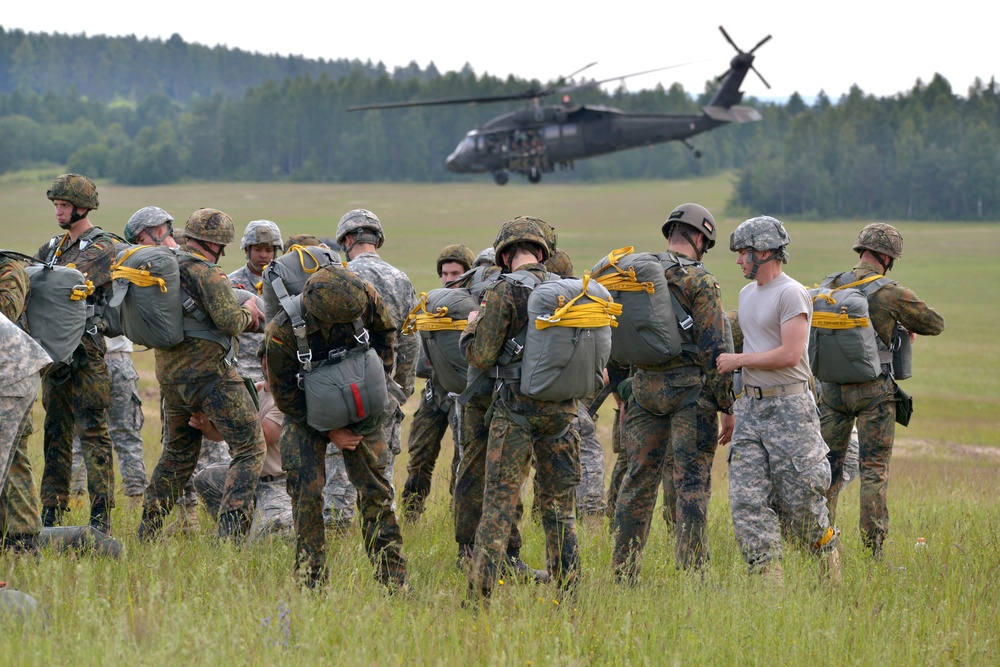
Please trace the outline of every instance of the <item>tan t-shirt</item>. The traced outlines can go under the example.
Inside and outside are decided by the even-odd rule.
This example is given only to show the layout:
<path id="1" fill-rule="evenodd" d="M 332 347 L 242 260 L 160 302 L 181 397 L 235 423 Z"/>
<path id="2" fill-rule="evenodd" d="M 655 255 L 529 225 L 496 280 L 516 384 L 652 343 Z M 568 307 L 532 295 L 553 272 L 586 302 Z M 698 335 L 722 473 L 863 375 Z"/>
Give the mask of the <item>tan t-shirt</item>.
<path id="1" fill-rule="evenodd" d="M 284 415 L 275 404 L 273 396 L 266 388 L 261 388 L 259 392 L 260 408 L 260 419 L 273 421 L 280 427 L 284 420 Z M 284 474 L 281 463 L 280 448 L 278 441 L 273 443 L 268 442 L 261 474 L 262 477 L 271 476 L 280 476 Z"/>
<path id="2" fill-rule="evenodd" d="M 739 297 L 739 323 L 744 336 L 744 353 L 768 352 L 781 346 L 781 325 L 794 317 L 804 314 L 811 319 L 812 302 L 805 288 L 784 272 L 762 287 L 753 280 L 741 290 Z M 808 360 L 808 339 L 796 366 L 777 369 L 758 369 L 746 367 L 742 369 L 744 384 L 761 387 L 771 387 L 811 380 L 811 372 Z"/>

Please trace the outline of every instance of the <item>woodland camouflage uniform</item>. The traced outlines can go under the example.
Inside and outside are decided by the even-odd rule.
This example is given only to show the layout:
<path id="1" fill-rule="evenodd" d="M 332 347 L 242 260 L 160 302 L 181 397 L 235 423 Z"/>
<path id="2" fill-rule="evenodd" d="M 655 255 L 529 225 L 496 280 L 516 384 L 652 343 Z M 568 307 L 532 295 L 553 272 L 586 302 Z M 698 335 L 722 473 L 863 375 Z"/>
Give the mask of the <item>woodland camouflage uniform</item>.
<path id="1" fill-rule="evenodd" d="M 874 555 L 879 556 L 889 529 L 889 515 L 887 507 L 887 493 L 889 481 L 889 462 L 894 441 L 896 409 L 895 398 L 895 381 L 889 369 L 883 367 L 883 373 L 873 380 L 855 384 L 821 383 L 820 418 L 823 437 L 830 449 L 828 456 L 832 473 L 832 483 L 827 494 L 831 518 L 833 523 L 839 493 L 844 483 L 844 464 L 853 426 L 857 422 L 861 486 L 860 495 L 860 521 L 862 541 Z M 891 343 L 896 332 L 897 322 L 910 332 L 920 335 L 939 335 L 944 329 L 944 319 L 917 297 L 913 291 L 894 281 L 868 295 L 869 316 L 879 338 Z M 861 261 L 837 283 L 844 284 L 883 273 L 886 269 Z M 902 240 L 899 236 L 899 251 L 894 258 L 902 254 Z"/>
<path id="2" fill-rule="evenodd" d="M 516 382 L 504 382 L 494 393 L 486 454 L 486 482 L 481 519 L 476 533 L 473 562 L 469 577 L 469 597 L 474 599 L 491 594 L 498 572 L 506 559 L 506 549 L 512 525 L 517 518 L 521 484 L 534 455 L 542 521 L 545 533 L 548 568 L 562 587 L 574 586 L 579 568 L 579 558 L 574 509 L 575 490 L 580 480 L 579 444 L 577 435 L 569 426 L 577 415 L 578 402 L 573 399 L 557 402 L 542 402 L 523 396 Z M 478 317 L 463 332 L 461 343 L 470 366 L 486 371 L 496 366 L 507 342 L 527 325 L 527 301 L 531 291 L 501 280 L 484 294 Z M 542 264 L 530 263 L 518 268 L 544 280 L 547 274 Z"/>
<path id="3" fill-rule="evenodd" d="M 292 500 L 293 517 L 297 541 L 295 568 L 308 586 L 322 584 L 327 579 L 325 529 L 323 517 L 323 495 L 326 472 L 325 457 L 330 438 L 308 425 L 304 391 L 298 387 L 297 377 L 301 369 L 297 356 L 298 350 L 287 314 L 282 310 L 268 325 L 265 336 L 269 383 L 276 405 L 286 416 L 280 436 L 282 466 L 287 472 L 287 488 Z M 401 534 L 393 508 L 391 488 L 384 475 L 389 453 L 380 422 L 384 415 L 369 418 L 350 429 L 364 437 L 355 449 L 342 451 L 349 481 L 360 493 L 363 544 L 376 570 L 376 578 L 386 585 L 405 584 L 406 570 Z M 342 267 L 329 266 L 314 274 L 303 289 L 303 311 L 310 346 L 315 358 L 326 351 L 356 344 L 353 324 L 331 324 L 318 317 L 309 306 L 306 296 L 310 290 L 323 290 L 327 283 L 343 291 L 350 289 L 334 276 Z M 368 332 L 370 345 L 378 354 L 387 373 L 391 369 L 396 326 L 385 304 L 374 287 L 364 282 L 364 288 L 355 296 L 365 306 L 361 319 Z"/>
<path id="4" fill-rule="evenodd" d="M 165 431 L 162 454 L 146 491 L 140 535 L 148 540 L 158 531 L 164 516 L 170 512 L 194 472 L 201 448 L 202 432 L 188 424 L 193 412 L 203 412 L 225 438 L 232 457 L 220 510 L 220 536 L 245 536 L 251 520 L 256 485 L 264 459 L 265 447 L 254 404 L 245 384 L 219 342 L 187 336 L 182 342 L 170 348 L 156 350 L 156 372 L 162 394 Z M 183 244 L 179 251 L 193 255 L 195 259 L 180 261 L 181 287 L 223 336 L 233 338 L 251 325 L 253 318 L 247 307 L 239 305 L 226 275 L 219 267 L 202 256 L 191 245 Z M 226 214 L 210 209 L 201 209 L 188 222 L 189 229 L 196 220 L 211 230 Z"/>
<path id="5" fill-rule="evenodd" d="M 659 484 L 668 473 L 663 465 L 672 463 L 673 485 L 677 493 L 675 565 L 680 568 L 702 565 L 709 557 L 707 538 L 707 512 L 710 495 L 710 478 L 718 429 L 716 410 L 731 407 L 731 376 L 719 374 L 715 367 L 717 355 L 732 349 L 726 345 L 726 319 L 717 282 L 700 264 L 668 268 L 664 274 L 677 299 L 693 318 L 693 342 L 698 351 L 686 350 L 658 367 L 637 367 L 632 380 L 632 396 L 626 401 L 621 444 L 627 456 L 628 466 L 617 499 L 614 524 L 615 538 L 613 565 L 621 576 L 633 577 L 638 573 L 640 556 L 646 542 Z M 704 393 L 711 396 L 699 404 Z"/>
<path id="6" fill-rule="evenodd" d="M 111 383 L 105 360 L 106 348 L 101 323 L 84 334 L 70 364 L 47 372 L 43 378 L 42 401 L 45 409 L 44 430 L 44 466 L 40 489 L 44 525 L 55 525 L 68 507 L 72 470 L 72 442 L 75 434 L 80 437 L 91 504 L 91 525 L 110 532 L 110 512 L 114 504 L 114 481 L 112 444 L 107 425 L 107 410 L 110 403 Z M 38 250 L 35 257 L 44 261 L 54 257 L 58 265 L 74 265 L 94 286 L 94 294 L 86 299 L 89 305 L 103 306 L 111 292 L 111 266 L 116 257 L 114 242 L 110 237 L 100 235 L 100 228 L 92 227 L 70 244 L 68 233 L 55 237 Z"/>

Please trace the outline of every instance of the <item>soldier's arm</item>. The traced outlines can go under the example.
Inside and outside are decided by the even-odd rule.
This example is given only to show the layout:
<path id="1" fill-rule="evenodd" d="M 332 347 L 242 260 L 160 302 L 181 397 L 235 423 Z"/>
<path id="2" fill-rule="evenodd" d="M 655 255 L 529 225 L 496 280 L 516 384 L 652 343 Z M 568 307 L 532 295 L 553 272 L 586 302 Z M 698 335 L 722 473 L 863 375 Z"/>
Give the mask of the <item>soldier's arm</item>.
<path id="1" fill-rule="evenodd" d="M 509 313 L 512 303 L 500 293 L 504 286 L 489 290 L 485 294 L 476 318 L 463 333 L 460 339 L 460 345 L 469 364 L 482 370 L 487 370 L 495 366 L 507 339 L 507 333 L 511 319 Z"/>
<path id="2" fill-rule="evenodd" d="M 392 374 L 394 358 L 394 346 L 396 335 L 396 325 L 385 303 L 372 284 L 366 282 L 368 293 L 368 303 L 363 320 L 369 333 L 371 347 L 375 349 L 383 365 L 386 374 Z"/>
<path id="3" fill-rule="evenodd" d="M 281 325 L 277 319 L 268 324 L 265 336 L 265 349 L 268 365 L 268 380 L 270 389 L 279 410 L 299 423 L 305 422 L 306 416 L 305 396 L 296 383 L 300 367 L 296 354 L 296 345 L 289 327 Z"/>
<path id="4" fill-rule="evenodd" d="M 252 324 L 253 317 L 248 307 L 239 305 L 232 287 L 226 275 L 218 267 L 197 262 L 191 262 L 191 271 L 199 273 L 195 283 L 199 291 L 202 309 L 222 333 L 235 338 Z"/>
<path id="5" fill-rule="evenodd" d="M 727 343 L 726 333 L 727 321 L 722 305 L 720 288 L 712 275 L 707 273 L 692 279 L 688 293 L 694 295 L 691 314 L 694 322 L 695 340 L 698 347 L 701 364 L 706 376 L 706 384 L 719 407 L 725 410 L 731 406 L 732 373 L 720 373 L 715 365 L 719 355 L 734 352 Z"/>
<path id="6" fill-rule="evenodd" d="M 916 296 L 913 290 L 899 286 L 892 286 L 896 293 L 893 300 L 894 308 L 892 313 L 897 321 L 910 332 L 922 335 L 938 335 L 943 332 L 945 325 L 944 318 Z"/>
<path id="7" fill-rule="evenodd" d="M 419 337 L 414 335 L 401 335 L 397 330 L 395 341 L 395 363 L 392 377 L 403 390 L 406 396 L 410 396 L 413 392 L 415 379 L 417 358 L 419 354 Z"/>
<path id="8" fill-rule="evenodd" d="M 29 286 L 28 275 L 19 262 L 7 261 L 0 268 L 0 310 L 11 322 L 16 322 L 23 312 Z"/>
<path id="9" fill-rule="evenodd" d="M 96 288 L 107 285 L 111 282 L 111 267 L 116 257 L 114 245 L 112 241 L 102 238 L 92 243 L 88 243 L 80 252 L 74 262 L 77 268 Z"/>

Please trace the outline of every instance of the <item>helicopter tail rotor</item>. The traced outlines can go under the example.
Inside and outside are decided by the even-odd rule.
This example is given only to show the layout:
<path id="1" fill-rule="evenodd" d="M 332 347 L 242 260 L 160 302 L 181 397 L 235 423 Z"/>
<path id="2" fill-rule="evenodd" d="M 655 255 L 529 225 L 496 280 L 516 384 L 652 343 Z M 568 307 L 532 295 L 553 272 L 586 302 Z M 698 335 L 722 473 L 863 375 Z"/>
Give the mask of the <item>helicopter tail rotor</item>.
<path id="1" fill-rule="evenodd" d="M 744 51 L 740 49 L 725 30 L 723 26 L 719 26 L 720 31 L 728 43 L 737 51 L 737 55 L 732 60 L 729 68 L 724 73 L 717 77 L 717 81 L 721 81 L 732 72 L 734 68 L 740 66 L 745 67 L 754 72 L 767 89 L 771 89 L 770 85 L 753 65 L 754 53 L 762 46 L 770 40 L 772 36 L 768 35 L 762 39 L 749 51 Z"/>

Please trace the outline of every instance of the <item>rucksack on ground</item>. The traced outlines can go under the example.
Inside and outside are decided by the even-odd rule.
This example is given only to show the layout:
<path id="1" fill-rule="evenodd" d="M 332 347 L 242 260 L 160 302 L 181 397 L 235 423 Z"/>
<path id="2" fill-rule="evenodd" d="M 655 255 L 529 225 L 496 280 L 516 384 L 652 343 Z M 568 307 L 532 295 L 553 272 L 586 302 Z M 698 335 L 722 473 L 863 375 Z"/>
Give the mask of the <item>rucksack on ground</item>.
<path id="1" fill-rule="evenodd" d="M 71 363 L 74 352 L 80 344 L 86 329 L 88 318 L 92 316 L 94 306 L 88 306 L 85 299 L 95 291 L 92 283 L 76 268 L 58 265 L 29 264 L 25 269 L 30 281 L 29 291 L 25 307 L 26 331 L 43 346 L 56 366 Z"/>
<path id="2" fill-rule="evenodd" d="M 883 364 L 892 364 L 892 352 L 879 338 L 869 318 L 868 296 L 890 282 L 889 278 L 879 275 L 841 285 L 837 284 L 843 273 L 829 275 L 819 286 L 808 291 L 814 305 L 810 329 L 809 358 L 813 374 L 821 381 L 840 384 L 853 384 L 873 380 L 881 374 Z"/>
<path id="3" fill-rule="evenodd" d="M 177 252 L 164 246 L 134 246 L 120 251 L 111 271 L 113 294 L 108 303 L 109 311 L 117 314 L 120 332 L 109 332 L 123 334 L 133 342 L 151 348 L 169 348 L 182 342 L 184 338 L 184 294 L 181 287 Z"/>
<path id="4" fill-rule="evenodd" d="M 325 246 L 302 246 L 294 245 L 289 248 L 285 255 L 276 258 L 264 268 L 261 292 L 265 305 L 264 312 L 267 323 L 280 312 L 280 300 L 275 291 L 274 282 L 276 278 L 280 278 L 288 294 L 292 296 L 300 294 L 307 279 L 321 268 L 333 264 L 343 265 L 338 253 Z"/>
<path id="5" fill-rule="evenodd" d="M 612 333 L 611 359 L 622 365 L 653 366 L 662 364 L 679 354 L 684 349 L 685 339 L 683 332 L 692 326 L 693 321 L 672 295 L 664 270 L 679 265 L 693 265 L 702 266 L 700 262 L 681 258 L 669 253 L 636 253 L 631 246 L 613 250 L 592 269 L 593 279 L 605 287 L 622 309 Z"/>
<path id="6" fill-rule="evenodd" d="M 417 305 L 408 316 L 403 328 L 403 334 L 419 333 L 423 352 L 433 369 L 435 381 L 447 391 L 460 394 L 466 389 L 468 365 L 459 346 L 459 339 L 468 322 L 469 313 L 478 310 L 479 302 L 468 289 L 442 287 L 420 295 Z"/>

